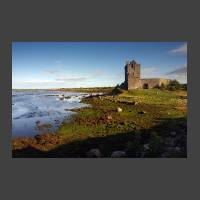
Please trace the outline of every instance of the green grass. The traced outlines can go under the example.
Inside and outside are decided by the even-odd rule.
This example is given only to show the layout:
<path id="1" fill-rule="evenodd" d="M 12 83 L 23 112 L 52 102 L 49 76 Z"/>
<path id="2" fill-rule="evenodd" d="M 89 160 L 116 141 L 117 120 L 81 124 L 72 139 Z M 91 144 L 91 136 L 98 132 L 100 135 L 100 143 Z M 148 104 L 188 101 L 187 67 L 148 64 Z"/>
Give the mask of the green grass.
<path id="1" fill-rule="evenodd" d="M 139 89 L 137 90 L 127 91 L 119 95 L 119 98 L 127 100 L 137 101 L 137 102 L 146 104 L 150 105 L 151 104 L 172 105 L 175 106 L 181 102 L 180 98 L 180 94 L 185 95 L 186 95 L 186 92 L 184 91 L 173 91 L 175 92 L 164 90 L 166 91 L 164 91 L 157 89 L 139 90 Z"/>
<path id="2" fill-rule="evenodd" d="M 59 134 L 71 140 L 71 138 L 77 139 L 81 139 L 89 137 L 96 137 L 110 135 L 114 135 L 120 132 L 124 132 L 150 128 L 158 124 L 163 119 L 168 118 L 172 118 L 170 119 L 185 117 L 187 112 L 177 109 L 176 110 L 176 106 L 183 105 L 185 100 L 180 98 L 180 92 L 175 92 L 163 91 L 155 89 L 148 90 L 141 90 L 127 91 L 113 98 L 105 97 L 100 99 L 96 97 L 82 100 L 85 103 L 92 104 L 92 107 L 79 109 L 78 112 L 79 114 L 74 116 L 74 118 L 71 123 L 63 124 L 57 132 Z M 129 105 L 125 102 L 135 101 L 140 103 L 136 105 Z M 117 107 L 122 107 L 123 112 L 119 113 L 116 111 Z M 112 117 L 111 122 L 105 118 L 109 115 Z M 139 114 L 140 111 L 145 111 L 145 114 Z M 181 95 L 186 95 L 182 91 Z M 121 100 L 125 101 L 122 103 L 119 101 Z"/>
<path id="3" fill-rule="evenodd" d="M 113 87 L 92 87 L 88 88 L 62 88 L 56 89 L 62 91 L 76 92 L 80 92 L 93 93 L 110 93 L 113 89 Z"/>

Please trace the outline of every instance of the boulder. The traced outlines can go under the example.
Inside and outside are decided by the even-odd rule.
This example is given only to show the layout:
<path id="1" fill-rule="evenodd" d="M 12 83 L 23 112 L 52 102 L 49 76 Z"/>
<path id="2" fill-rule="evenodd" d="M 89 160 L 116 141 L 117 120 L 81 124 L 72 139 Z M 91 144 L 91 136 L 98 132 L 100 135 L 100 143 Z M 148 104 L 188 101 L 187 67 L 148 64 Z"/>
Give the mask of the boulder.
<path id="1" fill-rule="evenodd" d="M 70 96 L 67 96 L 63 98 L 67 99 L 70 99 L 72 97 Z"/>
<path id="2" fill-rule="evenodd" d="M 139 114 L 146 114 L 148 112 L 144 111 L 140 111 Z"/>
<path id="3" fill-rule="evenodd" d="M 149 148 L 149 143 L 143 145 L 144 149 L 145 150 L 149 150 L 150 146 Z"/>
<path id="4" fill-rule="evenodd" d="M 122 112 L 122 108 L 118 107 L 117 108 L 117 112 Z"/>
<path id="5" fill-rule="evenodd" d="M 101 153 L 99 149 L 97 148 L 93 149 L 91 149 L 91 150 L 87 152 L 87 157 L 90 158 L 100 158 L 101 157 Z"/>
<path id="6" fill-rule="evenodd" d="M 177 155 L 181 153 L 181 151 L 182 151 L 180 147 L 176 146 L 177 147 L 169 147 L 166 149 L 166 153 L 170 155 L 169 156 L 173 155 Z"/>
<path id="7" fill-rule="evenodd" d="M 113 119 L 111 115 L 108 115 L 107 118 L 108 120 L 112 120 Z"/>
<path id="8" fill-rule="evenodd" d="M 181 152 L 181 148 L 177 146 L 173 149 L 176 150 L 174 151 Z"/>
<path id="9" fill-rule="evenodd" d="M 174 147 L 176 144 L 176 140 L 173 138 L 170 137 L 166 138 L 164 143 L 165 143 L 166 146 L 170 147 Z"/>
<path id="10" fill-rule="evenodd" d="M 33 137 L 38 141 L 40 141 L 42 137 L 42 136 L 38 134 Z"/>
<path id="11" fill-rule="evenodd" d="M 114 151 L 113 153 L 112 151 L 111 158 L 119 158 L 126 157 L 126 155 L 125 151 Z"/>
<path id="12" fill-rule="evenodd" d="M 170 132 L 170 136 L 174 137 L 175 135 L 176 137 L 176 133 L 177 132 L 174 131 Z"/>
<path id="13" fill-rule="evenodd" d="M 40 122 L 38 119 L 35 123 L 36 123 L 37 125 L 41 123 Z"/>

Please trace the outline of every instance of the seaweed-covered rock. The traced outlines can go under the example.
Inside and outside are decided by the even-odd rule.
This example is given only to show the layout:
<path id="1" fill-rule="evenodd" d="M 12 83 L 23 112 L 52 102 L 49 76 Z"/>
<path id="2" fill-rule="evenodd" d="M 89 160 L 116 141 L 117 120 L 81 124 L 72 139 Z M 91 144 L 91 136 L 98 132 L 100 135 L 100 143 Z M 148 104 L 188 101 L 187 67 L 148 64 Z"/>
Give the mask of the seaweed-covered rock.
<path id="1" fill-rule="evenodd" d="M 93 149 L 90 149 L 87 153 L 87 157 L 90 158 L 100 158 L 102 156 L 100 150 L 97 148 Z"/>
<path id="2" fill-rule="evenodd" d="M 111 158 L 119 158 L 126 157 L 126 152 L 124 151 L 114 151 L 113 153 L 112 151 Z"/>

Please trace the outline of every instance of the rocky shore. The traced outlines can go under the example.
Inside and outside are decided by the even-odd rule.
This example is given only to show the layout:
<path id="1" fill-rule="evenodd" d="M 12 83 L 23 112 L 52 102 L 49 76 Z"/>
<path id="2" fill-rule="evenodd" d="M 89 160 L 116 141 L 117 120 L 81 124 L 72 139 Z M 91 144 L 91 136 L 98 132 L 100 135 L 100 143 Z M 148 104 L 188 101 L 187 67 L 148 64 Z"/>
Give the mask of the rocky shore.
<path id="1" fill-rule="evenodd" d="M 63 122 L 59 129 L 53 134 L 36 135 L 35 137 L 26 137 L 16 138 L 12 140 L 12 151 L 13 157 L 70 157 L 74 158 L 81 157 L 94 157 L 99 158 L 103 157 L 112 158 L 131 157 L 135 158 L 164 157 L 187 157 L 187 103 L 186 92 L 180 91 L 172 92 L 156 90 L 150 90 L 122 91 L 107 95 L 86 96 L 81 102 L 89 104 L 92 106 L 73 110 L 79 114 L 73 116 L 69 122 Z"/>

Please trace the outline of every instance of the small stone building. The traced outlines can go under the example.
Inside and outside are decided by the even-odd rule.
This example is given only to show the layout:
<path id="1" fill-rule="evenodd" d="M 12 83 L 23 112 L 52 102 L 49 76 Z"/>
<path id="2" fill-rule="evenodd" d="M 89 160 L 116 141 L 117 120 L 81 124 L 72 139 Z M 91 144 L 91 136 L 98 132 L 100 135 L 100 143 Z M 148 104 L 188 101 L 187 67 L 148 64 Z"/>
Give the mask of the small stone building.
<path id="1" fill-rule="evenodd" d="M 133 61 L 129 62 L 126 63 L 125 68 L 125 81 L 122 85 L 123 88 L 126 89 L 145 89 L 158 87 L 162 85 L 162 84 L 167 85 L 170 81 L 170 79 L 155 78 L 145 79 L 141 79 L 140 74 L 140 64 L 136 63 L 133 59 Z"/>

